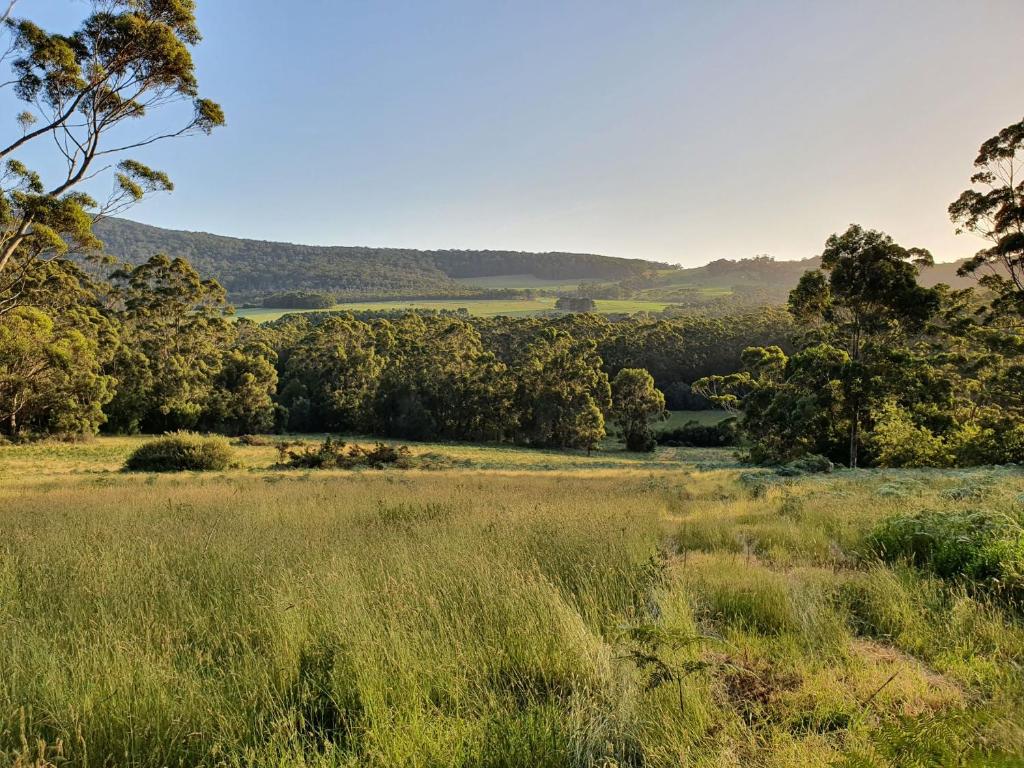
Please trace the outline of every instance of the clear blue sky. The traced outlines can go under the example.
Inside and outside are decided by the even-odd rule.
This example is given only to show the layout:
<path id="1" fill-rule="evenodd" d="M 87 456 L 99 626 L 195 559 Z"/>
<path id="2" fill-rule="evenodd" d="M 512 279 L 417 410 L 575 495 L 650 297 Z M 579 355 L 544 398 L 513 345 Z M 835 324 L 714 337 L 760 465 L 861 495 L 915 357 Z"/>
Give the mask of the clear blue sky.
<path id="1" fill-rule="evenodd" d="M 965 186 L 979 142 L 1024 115 L 1024 69 L 1021 65 L 1022 0 L 701 0 L 408 0 L 196 0 L 205 40 L 196 52 L 202 91 L 224 105 L 229 125 L 211 137 L 172 142 L 138 156 L 170 173 L 178 189 L 132 210 L 128 217 L 156 225 L 265 239 L 324 244 L 585 251 L 694 264 L 767 252 L 780 259 L 816 254 L 827 235 L 853 221 L 888 231 L 906 245 L 926 246 L 942 261 L 971 254 L 979 242 L 954 235 L 944 209 Z M 67 30 L 89 7 L 82 0 L 19 0 L 18 13 Z"/>

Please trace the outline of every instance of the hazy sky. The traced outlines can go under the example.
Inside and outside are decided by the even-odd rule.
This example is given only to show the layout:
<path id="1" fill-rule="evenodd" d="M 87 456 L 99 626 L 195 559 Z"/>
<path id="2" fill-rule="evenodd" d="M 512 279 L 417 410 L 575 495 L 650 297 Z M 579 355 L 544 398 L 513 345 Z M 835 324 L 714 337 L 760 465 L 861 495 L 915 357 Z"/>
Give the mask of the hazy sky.
<path id="1" fill-rule="evenodd" d="M 955 235 L 944 210 L 966 185 L 979 143 L 1024 114 L 1024 68 L 1021 64 L 1023 0 L 514 0 L 196 0 L 205 40 L 196 53 L 203 93 L 223 103 L 229 124 L 212 137 L 173 142 L 138 156 L 172 174 L 178 189 L 132 210 L 128 217 L 162 226 L 257 238 L 323 244 L 583 251 L 694 264 L 766 253 L 782 259 L 817 254 L 826 236 L 853 221 L 892 233 L 902 244 L 929 247 L 941 261 L 972 254 L 979 242 Z M 18 12 L 65 30 L 89 7 L 81 0 L 19 0 Z"/>

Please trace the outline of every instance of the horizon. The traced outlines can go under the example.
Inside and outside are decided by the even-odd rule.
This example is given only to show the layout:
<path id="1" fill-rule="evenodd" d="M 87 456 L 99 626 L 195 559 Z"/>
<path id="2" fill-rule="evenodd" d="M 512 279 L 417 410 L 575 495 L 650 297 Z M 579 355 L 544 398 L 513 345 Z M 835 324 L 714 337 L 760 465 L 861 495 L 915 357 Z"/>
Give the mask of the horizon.
<path id="1" fill-rule="evenodd" d="M 1024 6 L 1010 0 L 988 0 L 981 5 L 911 0 L 894 8 L 880 0 L 849 8 L 786 0 L 766 8 L 750 1 L 712 8 L 657 0 L 640 8 L 596 7 L 578 0 L 494 7 L 453 0 L 429 6 L 312 2 L 283 15 L 266 0 L 197 4 L 204 41 L 194 50 L 201 91 L 224 104 L 228 124 L 211 137 L 149 146 L 137 158 L 170 173 L 177 190 L 132 210 L 132 220 L 158 227 L 313 246 L 386 243 L 388 248 L 588 253 L 689 265 L 766 255 L 785 262 L 816 256 L 828 236 L 853 222 L 890 233 L 901 245 L 926 247 L 940 263 L 969 257 L 982 245 L 974 237 L 955 235 L 945 209 L 968 184 L 980 142 L 1021 116 L 1012 98 L 1024 88 L 1024 73 L 1016 66 L 1014 36 L 1024 18 Z M 15 9 L 52 29 L 70 31 L 88 7 L 76 2 L 40 3 L 25 0 Z M 174 116 L 153 113 L 154 126 Z M 277 48 L 268 68 L 267 42 Z"/>

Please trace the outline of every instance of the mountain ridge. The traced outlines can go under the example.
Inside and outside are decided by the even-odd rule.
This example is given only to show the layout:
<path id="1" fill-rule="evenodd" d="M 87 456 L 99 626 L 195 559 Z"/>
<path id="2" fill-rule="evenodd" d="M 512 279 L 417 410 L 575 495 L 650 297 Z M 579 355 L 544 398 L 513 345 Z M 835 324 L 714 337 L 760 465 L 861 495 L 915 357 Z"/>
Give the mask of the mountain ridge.
<path id="1" fill-rule="evenodd" d="M 260 301 L 274 294 L 301 292 L 324 293 L 341 300 L 432 298 L 475 298 L 522 293 L 525 288 L 500 288 L 472 285 L 472 280 L 518 275 L 535 279 L 538 287 L 545 282 L 570 284 L 587 282 L 613 285 L 620 295 L 686 303 L 702 290 L 731 295 L 742 303 L 782 303 L 802 273 L 819 265 L 818 257 L 780 262 L 766 255 L 744 259 L 718 259 L 693 268 L 647 260 L 560 251 L 535 252 L 488 249 L 419 249 L 364 246 L 318 246 L 234 237 L 198 231 L 168 229 L 114 217 L 98 222 L 95 229 L 110 255 L 136 265 L 156 253 L 187 258 L 203 276 L 218 279 L 234 301 Z M 921 271 L 921 282 L 927 286 L 943 282 L 959 288 L 974 283 L 955 274 L 962 261 L 938 263 Z"/>

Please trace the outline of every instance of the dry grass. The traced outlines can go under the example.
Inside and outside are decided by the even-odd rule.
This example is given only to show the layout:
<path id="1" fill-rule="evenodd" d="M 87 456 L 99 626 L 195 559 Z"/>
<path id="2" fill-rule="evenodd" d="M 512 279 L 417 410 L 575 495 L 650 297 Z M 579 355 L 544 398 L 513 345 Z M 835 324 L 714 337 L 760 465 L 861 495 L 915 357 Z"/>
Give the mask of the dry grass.
<path id="1" fill-rule="evenodd" d="M 1024 479 L 1011 469 L 955 473 L 840 473 L 771 484 L 754 494 L 729 465 L 728 454 L 676 451 L 646 458 L 625 454 L 560 454 L 465 446 L 416 446 L 467 462 L 451 471 L 281 472 L 268 469 L 277 456 L 272 446 L 238 447 L 239 469 L 202 475 L 124 475 L 116 470 L 137 441 L 126 437 L 73 446 L 48 444 L 0 449 L 0 762 L 27 765 L 791 766 L 1014 765 L 1023 757 L 1024 633 L 1019 616 L 910 569 L 860 560 L 858 548 L 871 525 L 896 509 L 964 505 L 944 491 L 971 483 L 985 488 L 985 505 L 1018 514 Z"/>

